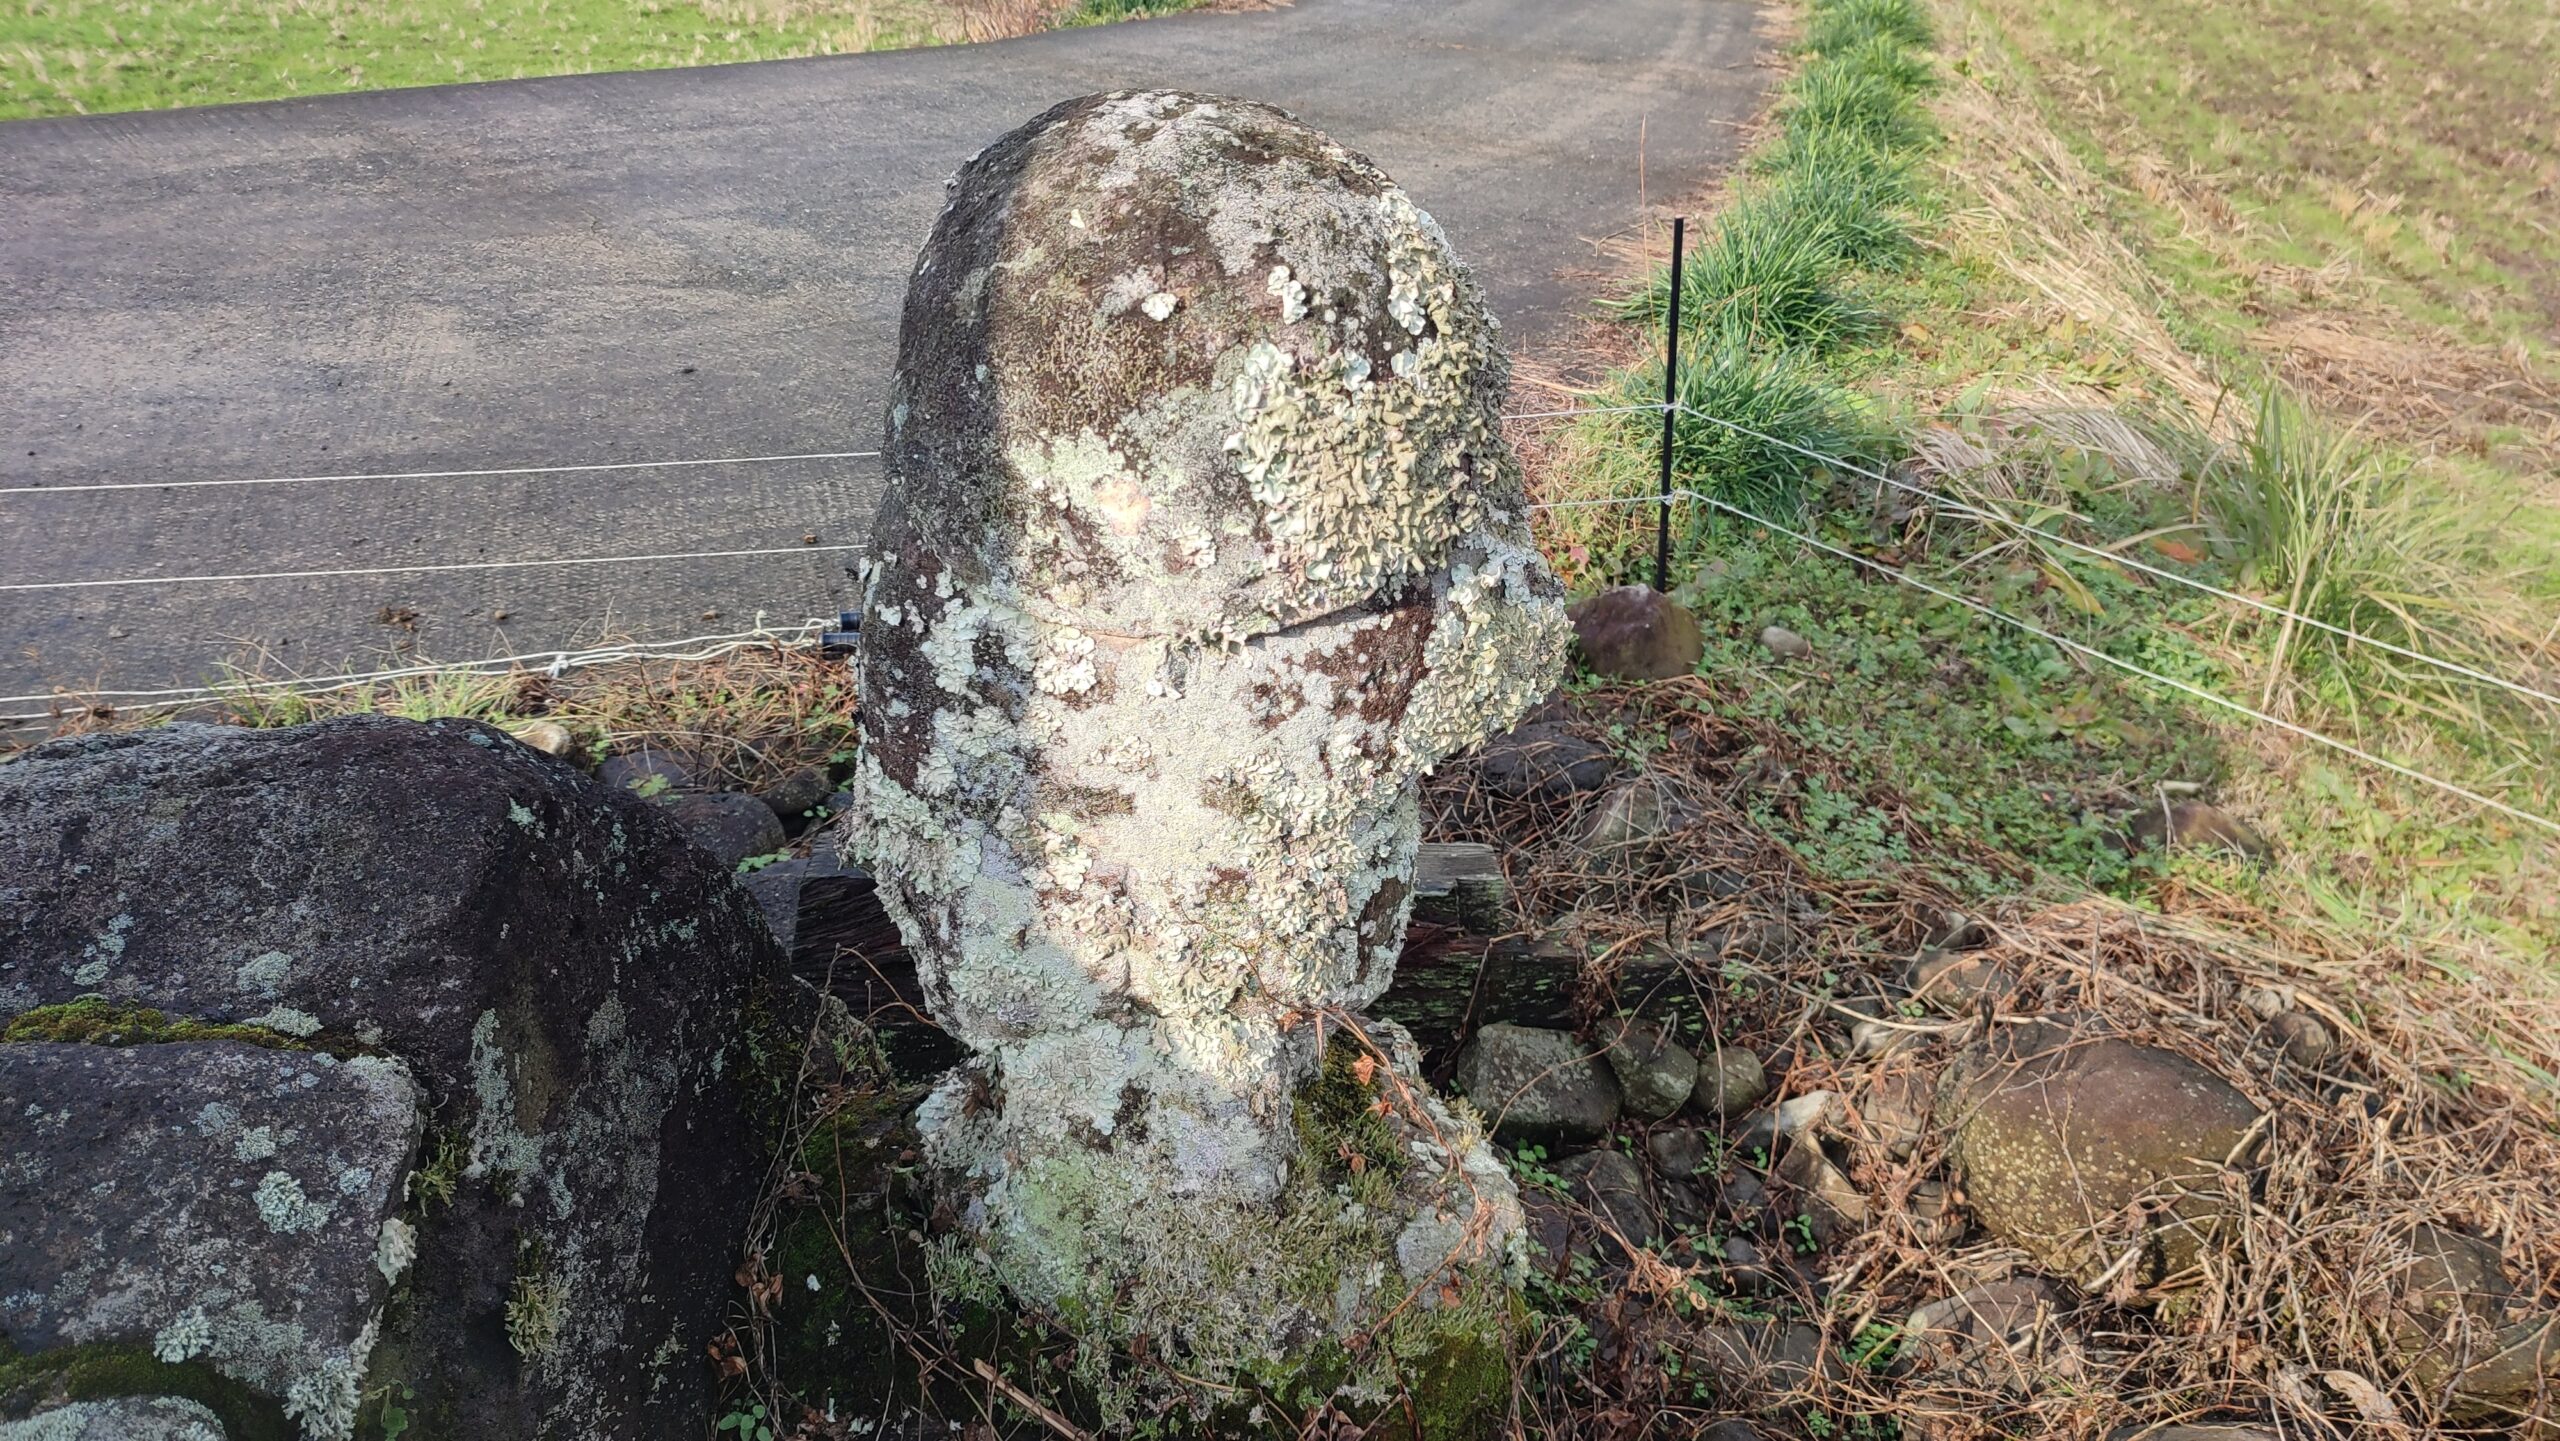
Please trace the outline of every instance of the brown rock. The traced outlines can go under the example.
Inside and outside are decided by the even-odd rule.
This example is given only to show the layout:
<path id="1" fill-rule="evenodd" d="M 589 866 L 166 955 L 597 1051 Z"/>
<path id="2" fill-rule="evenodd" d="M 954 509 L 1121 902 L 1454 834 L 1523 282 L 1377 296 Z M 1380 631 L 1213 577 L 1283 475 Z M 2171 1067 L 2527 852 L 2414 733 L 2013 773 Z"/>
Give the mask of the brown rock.
<path id="1" fill-rule="evenodd" d="M 1916 1309 L 1905 1322 L 1903 1357 L 1918 1371 L 1941 1383 L 1952 1381 L 1968 1387 L 2029 1391 L 2059 1369 L 2076 1369 L 2060 1318 L 2070 1307 L 2064 1289 L 2042 1278 L 2021 1277 L 1979 1285 Z"/>
<path id="2" fill-rule="evenodd" d="M 1804 1215 L 1809 1219 L 1814 1240 L 1827 1247 L 1863 1230 L 1872 1223 L 1872 1210 L 1864 1196 L 1816 1144 L 1807 1141 L 1784 1148 L 1777 1161 L 1774 1174 L 1800 1191 Z"/>
<path id="3" fill-rule="evenodd" d="M 1986 956 L 1931 948 L 1920 953 L 1905 970 L 1904 982 L 1913 1000 L 1944 1013 L 1970 1012 L 1986 999 L 2002 998 L 2015 990 L 2019 979 L 2007 968 Z"/>
<path id="4" fill-rule="evenodd" d="M 1623 680 L 1656 680 L 1692 674 L 1703 657 L 1703 638 L 1695 619 L 1680 604 L 1644 585 L 1628 585 L 1602 591 L 1568 608 L 1584 663 L 1596 675 Z"/>
<path id="5" fill-rule="evenodd" d="M 2191 1270 L 2209 1237 L 2231 1218 L 2233 1203 L 2222 1181 L 2225 1167 L 2238 1164 L 2262 1117 L 2244 1095 L 2203 1067 L 2175 1053 L 2107 1036 L 2081 1037 L 2053 1024 L 2006 1028 L 1950 1065 L 1938 1089 L 1935 1120 L 1948 1137 L 1949 1161 L 1984 1229 L 2032 1255 L 2043 1268 L 2089 1286 L 2124 1281 L 2138 1288 L 2156 1287 Z"/>
<path id="6" fill-rule="evenodd" d="M 2288 1059 L 2305 1068 L 2316 1068 L 2326 1063 L 2335 1053 L 2337 1046 L 2335 1035 L 2325 1023 L 2309 1012 L 2290 1010 L 2278 1013 L 2269 1023 L 2268 1033 Z"/>
<path id="7" fill-rule="evenodd" d="M 2253 861 L 2264 861 L 2273 849 L 2263 835 L 2246 822 L 2209 803 L 2187 800 L 2142 809 L 2126 818 L 2127 834 L 2133 848 L 2223 849 L 2237 852 Z"/>

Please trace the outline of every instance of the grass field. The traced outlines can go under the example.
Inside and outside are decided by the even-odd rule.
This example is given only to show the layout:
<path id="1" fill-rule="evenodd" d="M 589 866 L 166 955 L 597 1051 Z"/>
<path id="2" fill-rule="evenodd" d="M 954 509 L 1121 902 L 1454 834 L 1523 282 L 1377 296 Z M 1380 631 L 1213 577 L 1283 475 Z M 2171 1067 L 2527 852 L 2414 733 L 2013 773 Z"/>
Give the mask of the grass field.
<path id="1" fill-rule="evenodd" d="M 1935 7 L 1939 65 L 1924 75 L 1871 46 L 1815 35 L 1759 155 L 1690 259 L 1684 398 L 1763 433 L 1898 476 L 1974 509 L 1970 519 L 1788 449 L 1702 424 L 1683 426 L 1683 474 L 1719 497 L 2103 652 L 2544 815 L 2560 813 L 2560 716 L 2550 706 L 2131 569 L 2114 554 L 2548 692 L 2560 692 L 2560 240 L 2548 222 L 2556 169 L 2552 6 L 2535 0 L 2469 5 L 2442 19 L 2367 0 L 2288 5 L 2182 0 L 2133 15 L 2095 0 L 1957 0 Z M 2427 948 L 2460 974 L 2463 955 L 2548 956 L 2560 942 L 2560 839 L 2037 639 L 1730 516 L 1693 515 L 1686 594 L 1710 624 L 1709 674 L 1734 677 L 1732 707 L 1823 737 L 1848 764 L 1852 792 L 1773 820 L 1808 859 L 1835 872 L 1935 866 L 1976 893 L 1998 885 L 1931 839 L 1983 838 L 2063 885 L 2095 883 L 2151 904 L 2198 888 L 2352 940 Z M 2219 861 L 2129 862 L 2103 842 L 2106 818 L 2143 806 L 2164 786 L 2200 787 L 2276 834 L 2280 860 L 2263 872 Z M 1604 422 L 1565 435 L 1550 456 L 1550 485 L 1578 496 L 1636 492 L 1651 484 L 1646 427 Z M 1550 540 L 1584 585 L 1630 573 L 1649 550 L 1649 526 L 1613 527 L 1586 510 Z M 1820 680 L 1772 664 L 1751 638 L 1773 620 L 1816 639 Z M 1658 394 L 1659 368 L 1636 363 L 1607 392 L 1628 399 Z M 1623 312 L 1653 322 L 1664 304 L 1658 270 Z"/>
<path id="2" fill-rule="evenodd" d="M 558 0 L 0 0 L 0 119 L 225 103 L 365 89 L 825 55 L 999 38 L 1061 24 L 1116 19 L 1185 8 L 1182 0 Z"/>

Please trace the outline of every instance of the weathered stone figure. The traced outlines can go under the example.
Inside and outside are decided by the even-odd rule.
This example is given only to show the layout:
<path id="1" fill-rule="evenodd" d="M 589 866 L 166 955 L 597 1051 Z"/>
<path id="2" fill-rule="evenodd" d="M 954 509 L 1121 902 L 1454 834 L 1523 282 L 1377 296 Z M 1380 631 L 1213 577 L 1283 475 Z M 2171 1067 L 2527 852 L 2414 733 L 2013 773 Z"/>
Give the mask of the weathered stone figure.
<path id="1" fill-rule="evenodd" d="M 1567 635 L 1558 587 L 1527 539 L 1523 488 L 1496 424 L 1508 381 L 1492 318 L 1434 222 L 1369 162 L 1269 106 L 1184 93 L 1117 93 L 1069 101 L 995 143 L 960 172 L 907 295 L 862 660 L 862 833 L 940 1020 L 977 1053 L 926 1102 L 918 1121 L 983 1263 L 1019 1298 L 1089 1336 L 1184 1358 L 1186 1372 L 1363 1386 L 1369 1357 L 1456 1368 L 1502 1337 L 1518 1199 L 1480 1136 L 1413 1082 L 1410 1041 L 1355 1014 L 1387 986 L 1406 925 L 1421 773 L 1513 719 L 1556 680 Z"/>

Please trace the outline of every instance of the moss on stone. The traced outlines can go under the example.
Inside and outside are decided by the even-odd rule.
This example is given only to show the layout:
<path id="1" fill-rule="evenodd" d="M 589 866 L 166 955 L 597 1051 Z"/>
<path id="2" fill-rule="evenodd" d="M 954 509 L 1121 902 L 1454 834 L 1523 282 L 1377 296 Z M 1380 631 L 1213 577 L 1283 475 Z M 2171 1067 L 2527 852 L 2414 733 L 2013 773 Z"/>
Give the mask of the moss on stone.
<path id="1" fill-rule="evenodd" d="M 301 1434 L 285 1417 L 280 1405 L 239 1382 L 223 1376 L 203 1362 L 165 1363 L 141 1345 L 82 1345 L 24 1354 L 0 1341 L 0 1416 L 21 1415 L 38 1408 L 69 1402 L 133 1396 L 172 1396 L 194 1401 L 216 1413 L 230 1441 L 293 1441 Z"/>
<path id="2" fill-rule="evenodd" d="M 1380 1097 L 1373 1079 L 1364 1079 L 1361 1062 L 1375 1060 L 1355 1044 L 1338 1036 L 1329 1043 L 1317 1076 L 1298 1091 L 1294 1101 L 1296 1123 L 1307 1159 L 1327 1182 L 1347 1184 L 1356 1196 L 1373 1204 L 1381 1204 L 1410 1163 L 1393 1128 L 1376 1108 Z"/>
<path id="3" fill-rule="evenodd" d="M 252 1024 L 211 1022 L 169 1014 L 150 1008 L 120 1005 L 100 997 L 85 997 L 71 1002 L 38 1007 L 13 1017 L 0 1033 L 0 1043 L 68 1043 L 121 1046 L 184 1042 L 230 1041 L 280 1050 L 308 1050 L 306 1043 L 276 1030 Z"/>

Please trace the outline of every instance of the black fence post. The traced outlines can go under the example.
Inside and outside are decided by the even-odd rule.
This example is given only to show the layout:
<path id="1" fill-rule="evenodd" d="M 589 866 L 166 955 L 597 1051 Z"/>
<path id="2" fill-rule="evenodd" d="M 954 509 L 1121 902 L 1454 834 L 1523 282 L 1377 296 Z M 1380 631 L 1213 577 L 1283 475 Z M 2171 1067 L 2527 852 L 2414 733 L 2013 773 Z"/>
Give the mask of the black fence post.
<path id="1" fill-rule="evenodd" d="M 1673 474 L 1673 448 L 1677 398 L 1683 262 L 1685 247 L 1685 217 L 1674 217 L 1672 233 L 1668 307 L 1666 311 L 1666 351 L 1660 455 L 1660 474 L 1654 585 L 1657 592 L 1666 593 L 1671 544 L 1669 521 Z"/>

